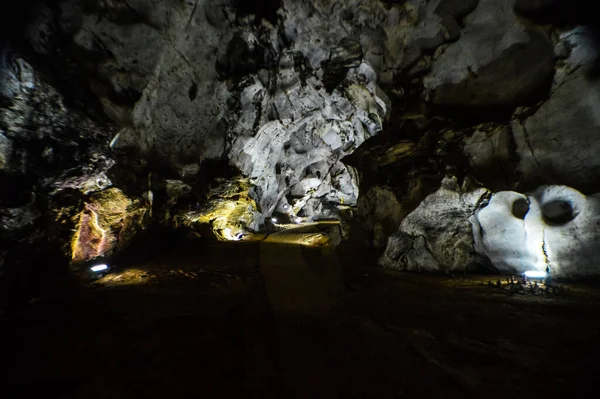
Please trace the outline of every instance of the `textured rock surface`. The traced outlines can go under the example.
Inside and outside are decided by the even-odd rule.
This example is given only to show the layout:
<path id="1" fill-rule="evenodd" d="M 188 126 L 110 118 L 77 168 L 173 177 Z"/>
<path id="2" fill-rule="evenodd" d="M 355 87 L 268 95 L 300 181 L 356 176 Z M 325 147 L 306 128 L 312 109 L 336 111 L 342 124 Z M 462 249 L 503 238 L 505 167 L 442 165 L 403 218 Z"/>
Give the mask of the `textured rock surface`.
<path id="1" fill-rule="evenodd" d="M 520 105 L 527 102 L 550 82 L 553 72 L 553 46 L 549 39 L 541 32 L 520 24 L 512 10 L 514 1 L 481 0 L 475 11 L 466 17 L 460 39 L 443 50 L 433 63 L 432 72 L 424 81 L 429 101 L 439 105 L 461 107 L 500 107 Z"/>
<path id="2" fill-rule="evenodd" d="M 389 188 L 376 186 L 360 196 L 357 206 L 357 216 L 361 229 L 365 230 L 367 243 L 371 245 L 375 248 L 381 249 L 385 248 L 388 237 L 396 231 L 406 212 L 404 211 L 395 194 Z"/>
<path id="3" fill-rule="evenodd" d="M 0 77 L 9 79 L 11 83 L 3 88 L 0 114 L 0 252 L 5 253 L 5 263 L 12 268 L 18 266 L 34 267 L 39 261 L 38 256 L 46 260 L 45 264 L 51 265 L 56 259 L 49 256 L 69 256 L 68 248 L 74 225 L 72 218 L 76 213 L 84 196 L 105 188 L 111 184 L 106 174 L 113 162 L 107 154 L 107 145 L 113 129 L 105 121 L 92 119 L 80 110 L 66 103 L 63 96 L 24 59 L 13 53 L 2 52 L 3 62 L 0 66 Z"/>
<path id="4" fill-rule="evenodd" d="M 140 200 L 132 200 L 127 197 L 117 188 L 112 188 L 92 194 L 77 218 L 76 229 L 71 242 L 71 261 L 75 264 L 85 263 L 98 257 L 108 257 L 114 253 L 127 247 L 133 238 L 145 228 L 148 221 L 149 208 L 150 204 L 146 201 Z"/>
<path id="5" fill-rule="evenodd" d="M 600 146 L 600 107 L 600 85 L 589 80 L 581 70 L 568 77 L 555 91 L 550 98 L 533 115 L 522 122 L 515 118 L 512 126 L 520 160 L 519 169 L 526 181 L 548 182 L 571 185 L 587 191 L 594 190 L 600 180 L 600 161 L 597 156 Z"/>
<path id="6" fill-rule="evenodd" d="M 231 162 L 252 179 L 256 188 L 255 197 L 263 215 L 270 215 L 276 212 L 286 215 L 292 220 L 298 216 L 311 220 L 314 216 L 335 214 L 335 210 L 328 207 L 336 204 L 352 206 L 356 204 L 358 193 L 356 173 L 339 161 L 367 139 L 380 131 L 386 113 L 385 102 L 378 97 L 373 71 L 364 63 L 357 68 L 347 86 L 328 94 L 317 80 L 309 79 L 303 84 L 298 77 L 282 80 L 284 73 L 280 72 L 279 84 L 286 84 L 285 91 L 277 91 L 275 96 L 271 97 L 263 85 L 257 80 L 242 92 L 242 101 L 260 98 L 263 103 L 256 106 L 260 110 L 275 109 L 279 119 L 264 124 L 257 132 L 253 132 L 252 125 L 239 124 L 229 155 Z M 282 58 L 281 62 L 293 67 L 293 59 L 289 56 Z M 254 116 L 259 120 L 266 116 L 258 114 Z"/>
<path id="7" fill-rule="evenodd" d="M 596 57 L 592 35 L 580 26 L 586 19 L 559 28 L 541 18 L 547 2 L 430 0 L 273 1 L 254 3 L 229 0 L 165 1 L 58 0 L 51 6 L 36 4 L 23 33 L 34 53 L 27 61 L 0 41 L 0 172 L 2 176 L 1 218 L 8 236 L 44 234 L 41 223 L 70 220 L 94 194 L 116 185 L 130 201 L 148 202 L 154 218 L 174 227 L 184 224 L 209 226 L 222 238 L 236 239 L 242 232 L 268 229 L 272 218 L 280 223 L 347 217 L 356 205 L 371 245 L 377 247 L 409 211 L 395 240 L 412 244 L 399 258 L 391 255 L 393 267 L 413 269 L 462 269 L 473 253 L 468 220 L 478 199 L 470 187 L 442 189 L 419 206 L 425 197 L 438 189 L 442 176 L 453 176 L 496 191 L 527 191 L 542 184 L 565 183 L 585 193 L 595 192 L 598 183 L 596 85 L 589 68 Z M 499 197 L 487 212 L 500 212 L 509 200 Z M 387 186 L 395 196 L 374 194 L 378 186 Z M 109 128 L 99 109 L 110 117 L 117 129 Z M 520 222 L 512 219 L 505 228 L 515 232 Z M 56 79 L 50 84 L 41 79 L 42 71 Z M 500 268 L 513 267 L 513 253 Z M 517 17 L 528 12 L 532 19 Z"/>
<path id="8" fill-rule="evenodd" d="M 380 261 L 381 265 L 403 270 L 446 271 L 465 270 L 474 254 L 473 240 L 472 219 L 478 209 L 489 197 L 489 191 L 482 188 L 473 190 L 468 187 L 460 188 L 455 179 L 445 178 L 439 190 L 429 196 L 410 214 L 400 224 L 399 232 L 388 240 L 388 247 Z"/>
<path id="9" fill-rule="evenodd" d="M 488 206 L 477 212 L 478 227 L 475 236 L 477 251 L 487 256 L 495 267 L 501 271 L 521 273 L 528 270 L 549 270 L 551 275 L 561 277 L 586 277 L 600 274 L 599 260 L 600 256 L 599 246 L 600 242 L 600 200 L 598 196 L 586 196 L 571 188 L 564 186 L 543 186 L 526 196 L 515 192 L 499 192 L 493 195 Z"/>
<path id="10" fill-rule="evenodd" d="M 254 200 L 249 197 L 250 185 L 247 179 L 239 178 L 235 180 L 219 179 L 219 185 L 211 190 L 200 209 L 181 215 L 177 215 L 174 220 L 176 226 L 183 225 L 200 234 L 211 230 L 220 240 L 241 240 L 246 233 L 257 231 L 258 227 L 256 221 L 259 217 Z"/>

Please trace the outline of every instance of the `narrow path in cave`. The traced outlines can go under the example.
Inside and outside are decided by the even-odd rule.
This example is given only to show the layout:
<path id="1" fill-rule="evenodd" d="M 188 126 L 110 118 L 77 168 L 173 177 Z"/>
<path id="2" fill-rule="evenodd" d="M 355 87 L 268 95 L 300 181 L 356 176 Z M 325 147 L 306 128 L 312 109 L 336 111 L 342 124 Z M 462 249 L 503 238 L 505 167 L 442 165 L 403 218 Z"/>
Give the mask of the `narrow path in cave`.
<path id="1" fill-rule="evenodd" d="M 307 232 L 289 232 L 261 242 L 183 244 L 153 259 L 136 264 L 60 298 L 42 298 L 8 317 L 5 330 L 10 362 L 3 398 L 19 398 L 42 394 L 46 398 L 189 398 L 196 397 L 305 398 L 432 398 L 577 397 L 591 391 L 600 345 L 597 340 L 600 329 L 598 291 L 576 287 L 565 298 L 511 297 L 487 288 L 487 277 L 452 278 L 383 272 L 360 261 L 359 253 L 303 245 Z"/>

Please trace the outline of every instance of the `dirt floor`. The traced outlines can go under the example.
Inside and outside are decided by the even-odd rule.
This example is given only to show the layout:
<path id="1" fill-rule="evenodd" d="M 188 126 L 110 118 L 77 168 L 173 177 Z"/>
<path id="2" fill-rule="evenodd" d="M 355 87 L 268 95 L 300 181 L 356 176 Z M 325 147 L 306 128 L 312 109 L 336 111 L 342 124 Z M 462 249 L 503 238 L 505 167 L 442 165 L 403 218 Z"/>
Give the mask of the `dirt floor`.
<path id="1" fill-rule="evenodd" d="M 384 272 L 354 253 L 342 256 L 345 288 L 330 310 L 316 315 L 272 311 L 259 265 L 260 243 L 243 243 L 179 247 L 140 264 L 132 264 L 96 282 L 62 294 L 32 299 L 27 306 L 1 316 L 5 347 L 3 380 L 0 397 L 7 399 L 32 397 L 89 399 L 128 398 L 466 398 L 543 398 L 586 397 L 595 391 L 597 358 L 600 354 L 600 291 L 580 285 L 551 298 L 531 295 L 509 295 L 506 291 L 488 287 L 489 277 L 446 277 Z"/>

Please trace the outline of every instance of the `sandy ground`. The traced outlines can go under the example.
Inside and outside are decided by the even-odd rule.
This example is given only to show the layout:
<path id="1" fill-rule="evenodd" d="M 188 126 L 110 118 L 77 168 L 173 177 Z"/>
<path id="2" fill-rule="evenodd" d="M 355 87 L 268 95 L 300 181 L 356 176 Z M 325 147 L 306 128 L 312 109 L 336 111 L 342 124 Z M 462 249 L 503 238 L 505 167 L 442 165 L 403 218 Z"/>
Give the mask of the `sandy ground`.
<path id="1" fill-rule="evenodd" d="M 371 259 L 345 248 L 340 255 L 276 244 L 266 251 L 258 242 L 229 244 L 183 245 L 159 256 L 128 266 L 92 284 L 75 286 L 41 298 L 1 318 L 4 339 L 3 360 L 8 367 L 3 373 L 2 398 L 138 398 L 526 398 L 588 397 L 595 390 L 597 357 L 600 353 L 600 295 L 594 287 L 574 286 L 562 296 L 549 298 L 530 295 L 510 295 L 487 286 L 488 277 L 447 277 L 385 272 L 375 267 Z M 276 296 L 268 286 L 278 282 L 287 287 Z M 286 301 L 272 307 L 285 290 L 293 293 Z M 321 294 L 328 304 L 323 307 L 304 306 L 318 302 Z M 321 279 L 322 289 L 303 290 Z M 335 261 L 343 266 L 339 273 L 328 265 Z M 302 272 L 303 263 L 311 270 Z"/>

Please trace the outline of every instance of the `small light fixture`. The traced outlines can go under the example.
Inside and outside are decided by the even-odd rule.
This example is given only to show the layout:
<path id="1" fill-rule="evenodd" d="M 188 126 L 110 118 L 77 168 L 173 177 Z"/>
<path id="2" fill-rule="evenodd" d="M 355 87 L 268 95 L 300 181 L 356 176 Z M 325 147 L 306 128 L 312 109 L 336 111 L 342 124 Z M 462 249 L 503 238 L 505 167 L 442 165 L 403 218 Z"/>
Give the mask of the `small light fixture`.
<path id="1" fill-rule="evenodd" d="M 536 270 L 531 270 L 524 272 L 524 276 L 528 277 L 529 278 L 543 278 L 547 277 L 547 273 L 546 271 Z"/>
<path id="2" fill-rule="evenodd" d="M 94 272 L 99 272 L 104 271 L 109 269 L 108 265 L 104 264 L 101 264 L 90 267 L 92 268 L 89 269 Z"/>
<path id="3" fill-rule="evenodd" d="M 272 219 L 271 217 L 271 221 L 274 223 L 277 223 L 277 218 L 273 217 Z"/>

